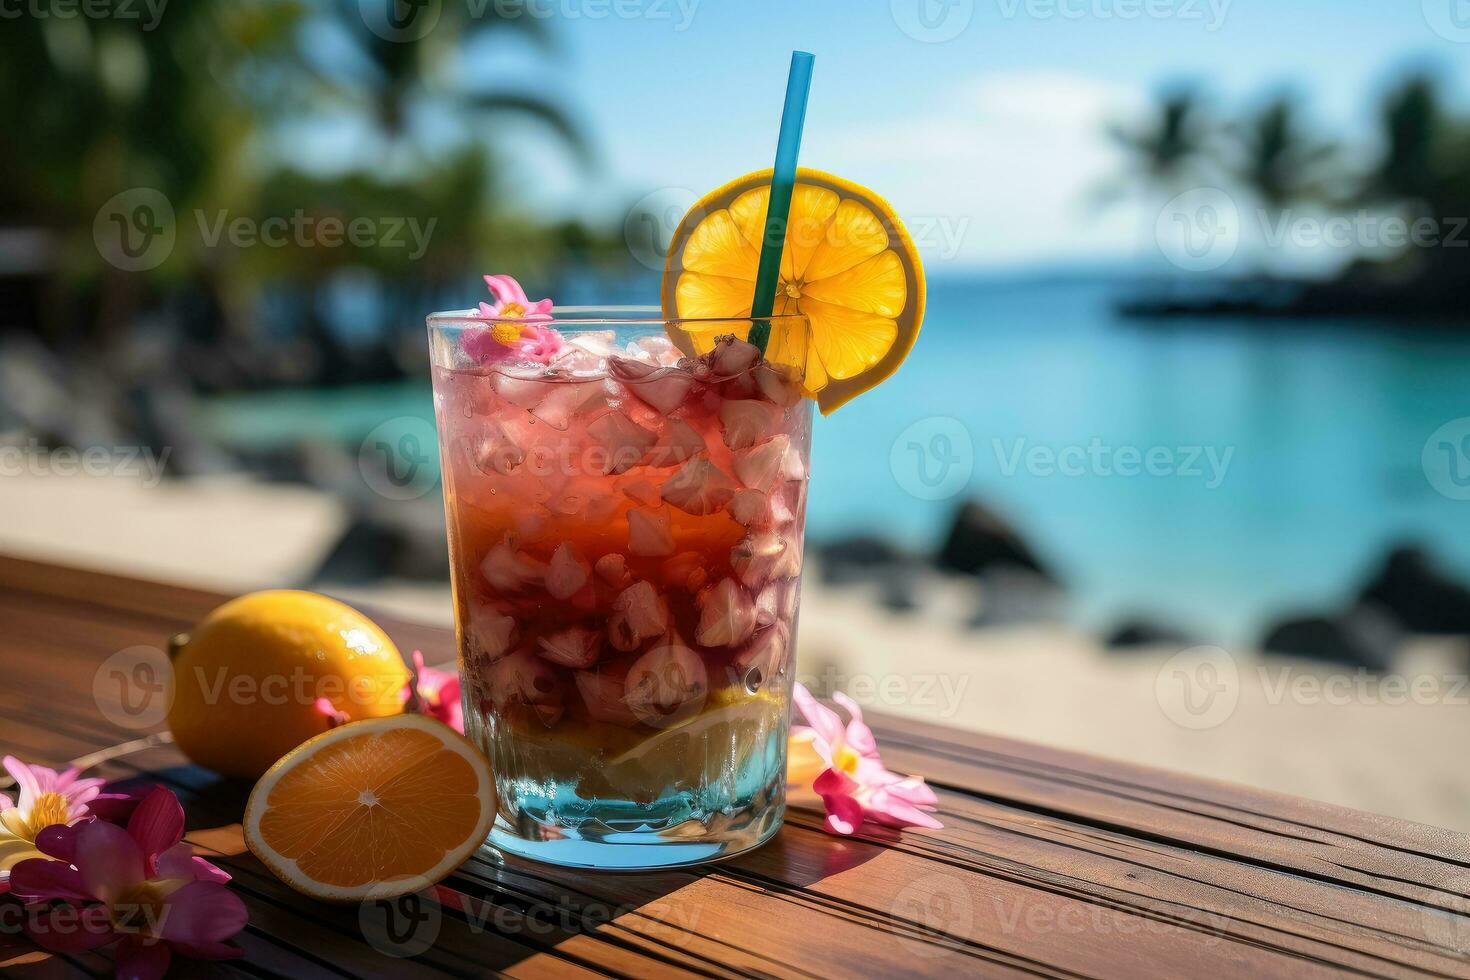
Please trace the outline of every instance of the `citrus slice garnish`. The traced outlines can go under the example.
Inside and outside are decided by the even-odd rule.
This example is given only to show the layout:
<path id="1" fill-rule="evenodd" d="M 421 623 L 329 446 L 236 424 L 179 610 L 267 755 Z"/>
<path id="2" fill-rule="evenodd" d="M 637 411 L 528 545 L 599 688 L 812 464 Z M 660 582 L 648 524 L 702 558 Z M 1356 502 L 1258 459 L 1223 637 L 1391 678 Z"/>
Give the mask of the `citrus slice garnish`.
<path id="1" fill-rule="evenodd" d="M 925 283 L 921 260 L 900 219 L 885 200 L 864 187 L 820 171 L 800 168 L 794 189 L 773 314 L 804 314 L 811 327 L 805 349 L 805 390 L 826 414 L 894 374 L 917 339 L 924 312 Z M 682 219 L 672 239 L 662 285 L 662 311 L 668 319 L 749 317 L 773 172 L 769 168 L 737 179 L 702 197 Z M 691 355 L 709 350 L 719 334 L 731 332 L 727 325 L 714 324 L 708 331 L 696 331 L 688 324 L 670 325 L 671 338 Z"/>
<path id="2" fill-rule="evenodd" d="M 473 744 L 445 725 L 417 714 L 353 722 L 312 738 L 280 759 L 258 782 L 245 809 L 244 834 L 248 848 L 280 878 L 299 891 L 318 899 L 341 901 L 389 898 L 418 891 L 448 876 L 486 839 L 496 812 L 496 790 L 488 762 Z"/>

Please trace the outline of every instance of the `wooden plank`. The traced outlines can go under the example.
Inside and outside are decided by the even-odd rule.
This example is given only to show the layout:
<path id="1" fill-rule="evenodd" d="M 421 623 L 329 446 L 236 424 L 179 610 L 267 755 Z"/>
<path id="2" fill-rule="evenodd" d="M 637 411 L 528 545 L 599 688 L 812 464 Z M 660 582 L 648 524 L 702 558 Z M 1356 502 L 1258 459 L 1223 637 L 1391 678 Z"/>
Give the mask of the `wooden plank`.
<path id="1" fill-rule="evenodd" d="M 481 854 L 437 888 L 432 897 L 433 942 L 409 959 L 387 955 L 410 947 L 385 942 L 369 910 L 312 903 L 280 883 L 243 849 L 238 823 L 247 787 L 219 781 L 163 745 L 145 745 L 97 767 L 110 778 L 145 777 L 168 784 L 187 802 L 191 843 L 231 872 L 252 915 L 245 962 L 211 967 L 207 975 L 356 976 L 841 976 L 954 974 L 996 976 L 1470 976 L 1470 836 L 1275 794 L 904 720 L 873 717 L 889 763 L 926 776 L 938 789 L 943 831 L 873 832 L 842 840 L 823 833 L 816 814 L 795 810 L 771 845 L 718 866 L 644 875 L 579 873 Z M 54 765 L 157 731 L 161 726 L 118 726 L 98 706 L 111 696 L 93 685 L 100 665 L 118 649 L 160 646 L 223 599 L 208 592 L 0 557 L 0 670 L 25 682 L 0 685 L 0 747 Z M 14 943 L 0 948 L 7 975 L 82 976 L 106 973 L 106 957 L 56 960 Z M 449 633 L 380 619 L 404 649 L 423 648 L 431 662 L 453 658 Z"/>

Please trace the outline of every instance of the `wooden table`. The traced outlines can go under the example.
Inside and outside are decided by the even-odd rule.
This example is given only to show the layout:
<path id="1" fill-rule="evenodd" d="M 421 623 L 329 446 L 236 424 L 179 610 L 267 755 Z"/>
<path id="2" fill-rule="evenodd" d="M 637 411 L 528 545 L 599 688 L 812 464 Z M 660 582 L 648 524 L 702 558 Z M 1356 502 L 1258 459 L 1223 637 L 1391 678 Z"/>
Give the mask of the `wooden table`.
<path id="1" fill-rule="evenodd" d="M 626 975 L 937 976 L 1196 977 L 1470 975 L 1470 836 L 1283 796 L 916 722 L 873 719 L 889 765 L 924 775 L 937 789 L 944 829 L 838 838 L 823 833 L 815 813 L 794 810 L 776 839 L 762 849 L 716 866 L 656 874 L 602 875 L 475 858 L 417 906 L 336 908 L 304 899 L 276 880 L 243 848 L 238 825 L 247 788 L 220 782 L 141 730 L 108 722 L 118 705 L 94 680 L 107 657 L 140 645 L 158 646 L 221 601 L 216 594 L 0 557 L 0 750 L 54 766 L 131 741 L 131 747 L 95 768 L 108 777 L 147 777 L 173 788 L 186 802 L 194 846 L 230 871 L 251 912 L 243 960 L 199 967 L 200 975 L 315 976 Z M 0 936 L 0 968 L 15 976 L 111 975 L 101 954 L 52 959 L 11 934 Z M 431 662 L 451 656 L 451 637 L 444 631 L 386 622 L 403 649 L 423 648 Z"/>

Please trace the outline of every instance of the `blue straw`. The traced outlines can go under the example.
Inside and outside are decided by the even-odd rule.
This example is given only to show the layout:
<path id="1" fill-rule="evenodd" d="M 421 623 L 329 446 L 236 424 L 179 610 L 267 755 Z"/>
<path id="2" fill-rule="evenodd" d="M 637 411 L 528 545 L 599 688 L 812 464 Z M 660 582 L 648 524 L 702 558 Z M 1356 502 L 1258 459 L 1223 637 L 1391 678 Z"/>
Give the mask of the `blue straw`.
<path id="1" fill-rule="evenodd" d="M 748 338 L 763 353 L 769 340 L 770 324 L 767 318 L 772 315 L 797 168 L 797 164 L 815 56 L 804 51 L 794 51 L 792 56 L 773 172 L 770 196 L 760 255 L 751 314 L 754 321 Z"/>

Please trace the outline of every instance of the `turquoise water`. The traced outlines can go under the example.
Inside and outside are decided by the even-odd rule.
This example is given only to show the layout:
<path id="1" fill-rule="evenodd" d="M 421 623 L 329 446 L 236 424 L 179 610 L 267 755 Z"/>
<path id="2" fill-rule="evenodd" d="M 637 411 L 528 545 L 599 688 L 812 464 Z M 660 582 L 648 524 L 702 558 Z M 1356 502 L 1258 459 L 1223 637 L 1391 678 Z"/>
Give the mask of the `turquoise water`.
<path id="1" fill-rule="evenodd" d="M 1470 504 L 1436 493 L 1420 464 L 1425 441 L 1444 423 L 1470 415 L 1470 339 L 1398 334 L 1347 324 L 1122 321 L 1110 315 L 1111 289 L 1099 282 L 934 281 L 924 333 L 904 369 L 884 386 L 816 423 L 808 533 L 816 539 L 862 530 L 893 534 L 920 548 L 933 547 L 963 495 L 976 494 L 1010 518 L 1066 581 L 1078 619 L 1101 626 L 1130 610 L 1171 618 L 1209 640 L 1250 642 L 1266 616 L 1343 600 L 1390 542 L 1409 536 L 1424 541 L 1460 571 L 1470 575 Z M 428 383 L 238 400 L 216 404 L 208 416 L 214 432 L 255 443 L 312 437 L 355 444 L 376 424 L 398 415 L 432 416 Z M 1153 454 L 1154 474 L 1117 475 L 1130 450 Z"/>

